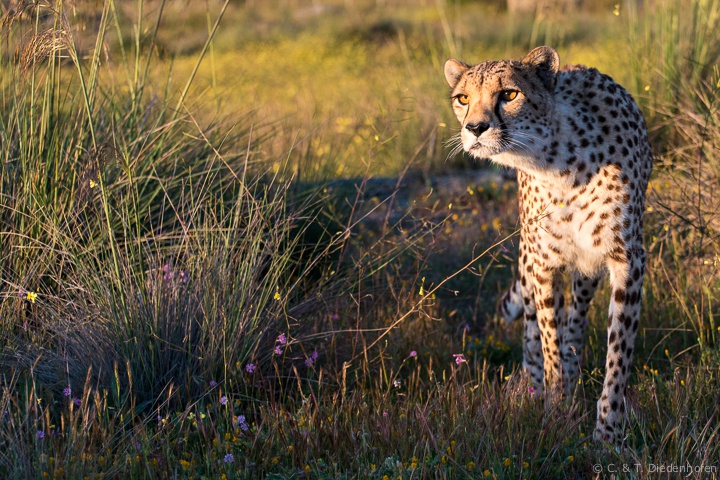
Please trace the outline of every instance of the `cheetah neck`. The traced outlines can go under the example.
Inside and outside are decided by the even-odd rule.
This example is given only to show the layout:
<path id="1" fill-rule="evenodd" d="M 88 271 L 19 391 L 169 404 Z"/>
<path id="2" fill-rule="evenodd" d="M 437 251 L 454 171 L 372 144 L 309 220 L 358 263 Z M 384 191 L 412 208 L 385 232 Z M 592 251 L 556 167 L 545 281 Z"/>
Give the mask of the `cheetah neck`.
<path id="1" fill-rule="evenodd" d="M 579 117 L 581 113 L 576 108 L 559 98 L 553 109 L 546 113 L 547 135 L 535 137 L 531 147 L 520 151 L 505 151 L 490 158 L 493 162 L 523 171 L 545 185 L 549 191 L 556 190 L 568 190 L 582 186 L 584 177 L 592 169 L 594 174 L 600 166 L 587 161 L 587 146 L 577 139 L 576 125 L 571 125 L 571 120 Z"/>

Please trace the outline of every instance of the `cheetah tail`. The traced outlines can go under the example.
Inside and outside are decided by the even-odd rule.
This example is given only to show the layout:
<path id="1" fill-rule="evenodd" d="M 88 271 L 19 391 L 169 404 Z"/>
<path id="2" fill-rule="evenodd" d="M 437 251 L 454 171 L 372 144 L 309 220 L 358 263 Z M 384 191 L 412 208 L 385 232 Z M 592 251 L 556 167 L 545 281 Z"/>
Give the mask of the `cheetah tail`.
<path id="1" fill-rule="evenodd" d="M 498 304 L 498 311 L 504 318 L 507 322 L 511 322 L 521 317 L 524 311 L 524 306 L 521 290 L 520 280 L 518 278 L 514 283 L 510 289 L 503 295 Z"/>

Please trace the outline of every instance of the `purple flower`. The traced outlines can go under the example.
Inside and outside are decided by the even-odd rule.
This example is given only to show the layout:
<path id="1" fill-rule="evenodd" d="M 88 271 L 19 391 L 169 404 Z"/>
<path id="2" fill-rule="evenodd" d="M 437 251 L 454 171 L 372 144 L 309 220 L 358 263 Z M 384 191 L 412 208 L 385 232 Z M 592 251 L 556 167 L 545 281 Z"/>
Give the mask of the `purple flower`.
<path id="1" fill-rule="evenodd" d="M 284 352 L 283 351 L 280 345 L 279 345 L 275 347 L 274 352 L 276 355 L 280 355 Z"/>
<path id="2" fill-rule="evenodd" d="M 280 345 L 284 345 L 287 343 L 287 339 L 285 335 L 285 334 L 282 333 L 277 337 L 276 342 L 279 343 Z"/>
<path id="3" fill-rule="evenodd" d="M 63 389 L 63 395 L 66 397 L 70 397 L 72 392 L 70 387 L 67 387 Z"/>
<path id="4" fill-rule="evenodd" d="M 311 367 L 313 364 L 313 360 L 310 358 L 309 358 L 304 361 L 306 362 L 304 362 L 307 367 Z"/>
<path id="5" fill-rule="evenodd" d="M 222 396 L 220 399 L 220 404 L 223 405 L 227 405 L 228 401 L 227 397 L 226 396 Z"/>
<path id="6" fill-rule="evenodd" d="M 312 360 L 315 361 L 317 360 L 319 355 L 317 351 L 313 351 L 313 353 L 311 355 Z"/>
<path id="7" fill-rule="evenodd" d="M 234 461 L 234 455 L 231 453 L 227 453 L 224 458 L 224 462 L 227 464 L 232 464 Z"/>
<path id="8" fill-rule="evenodd" d="M 388 418 L 389 416 L 388 412 L 384 411 L 386 412 L 383 412 L 383 416 L 384 418 Z"/>
<path id="9" fill-rule="evenodd" d="M 210 388 L 214 388 L 217 387 L 218 383 L 216 381 L 212 380 L 209 383 Z"/>
<path id="10" fill-rule="evenodd" d="M 78 407 L 81 405 L 81 399 L 77 397 L 76 396 L 73 400 L 74 405 Z"/>
<path id="11" fill-rule="evenodd" d="M 256 366 L 252 363 L 248 363 L 245 367 L 246 372 L 248 373 L 252 373 L 256 370 Z"/>
<path id="12" fill-rule="evenodd" d="M 184 270 L 180 270 L 180 275 L 182 283 L 187 283 L 189 279 L 189 278 L 185 272 Z"/>
<path id="13" fill-rule="evenodd" d="M 247 431 L 249 430 L 249 426 L 247 422 L 246 417 L 243 415 L 239 415 L 237 418 L 238 427 L 243 431 Z"/>
<path id="14" fill-rule="evenodd" d="M 414 350 L 410 352 L 409 356 L 415 358 L 413 357 L 417 357 L 417 352 Z"/>
<path id="15" fill-rule="evenodd" d="M 455 363 L 458 365 L 466 361 L 463 356 L 463 354 L 453 354 L 453 356 L 455 359 Z"/>
<path id="16" fill-rule="evenodd" d="M 330 319 L 333 320 L 337 320 L 339 319 L 339 315 L 337 313 L 333 313 L 330 315 Z"/>
<path id="17" fill-rule="evenodd" d="M 173 276 L 174 278 L 174 273 L 170 264 L 164 264 L 162 268 L 163 272 L 164 272 L 163 276 L 163 280 L 166 281 L 172 280 Z"/>
<path id="18" fill-rule="evenodd" d="M 43 439 L 45 437 L 45 433 L 41 430 L 38 430 L 37 433 L 37 438 L 39 439 Z"/>

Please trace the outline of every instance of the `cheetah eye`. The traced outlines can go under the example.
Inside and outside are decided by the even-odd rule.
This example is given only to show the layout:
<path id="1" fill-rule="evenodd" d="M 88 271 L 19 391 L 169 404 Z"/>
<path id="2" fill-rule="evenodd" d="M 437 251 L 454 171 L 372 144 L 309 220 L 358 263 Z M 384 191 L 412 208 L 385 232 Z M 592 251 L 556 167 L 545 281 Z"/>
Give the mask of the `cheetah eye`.
<path id="1" fill-rule="evenodd" d="M 501 92 L 500 96 L 501 100 L 506 101 L 504 102 L 509 102 L 513 100 L 517 97 L 518 93 L 518 91 L 512 90 L 508 90 Z"/>
<path id="2" fill-rule="evenodd" d="M 469 101 L 468 100 L 468 96 L 464 94 L 460 94 L 456 96 L 457 101 L 463 106 L 468 105 Z"/>

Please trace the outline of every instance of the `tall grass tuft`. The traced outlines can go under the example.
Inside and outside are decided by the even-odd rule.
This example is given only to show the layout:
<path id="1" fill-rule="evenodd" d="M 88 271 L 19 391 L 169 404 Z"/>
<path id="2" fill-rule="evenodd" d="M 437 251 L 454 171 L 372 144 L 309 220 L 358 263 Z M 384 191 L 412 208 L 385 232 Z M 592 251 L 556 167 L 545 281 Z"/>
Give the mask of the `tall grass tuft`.
<path id="1" fill-rule="evenodd" d="M 236 366 L 259 360 L 258 345 L 276 329 L 285 331 L 287 300 L 293 298 L 292 278 L 301 274 L 292 257 L 298 237 L 297 218 L 303 206 L 287 204 L 285 187 L 255 155 L 262 140 L 245 118 L 240 123 L 219 119 L 201 127 L 186 106 L 192 75 L 178 95 L 171 85 L 150 85 L 148 71 L 156 52 L 122 37 L 120 14 L 112 0 L 104 2 L 94 47 L 81 53 L 62 2 L 31 4 L 35 7 L 10 12 L 4 17 L 3 90 L 0 118 L 3 150 L 0 166 L 0 267 L 3 299 L 0 303 L 1 361 L 4 370 L 27 376 L 57 393 L 69 386 L 82 387 L 90 371 L 92 386 L 110 386 L 118 404 L 133 400 L 136 409 L 145 408 L 170 389 L 192 398 L 205 390 L 209 380 L 222 381 Z M 122 53 L 119 64 L 107 54 L 106 45 L 111 35 Z M 207 47 L 198 55 L 197 66 L 201 63 Z M 206 46 L 211 44 L 215 29 L 211 29 Z M 161 7 L 155 28 L 162 24 Z"/>
<path id="2" fill-rule="evenodd" d="M 720 2 L 713 0 L 681 0 L 641 4 L 627 1 L 627 24 L 634 62 L 633 85 L 649 119 L 656 157 L 654 178 L 650 184 L 648 213 L 651 251 L 649 293 L 657 302 L 650 302 L 657 310 L 653 312 L 674 319 L 675 335 L 668 334 L 686 353 L 696 351 L 708 365 L 719 365 L 718 353 L 719 338 L 716 300 L 720 294 L 720 206 L 716 192 L 720 179 L 720 63 L 720 40 L 715 33 L 720 27 Z"/>

